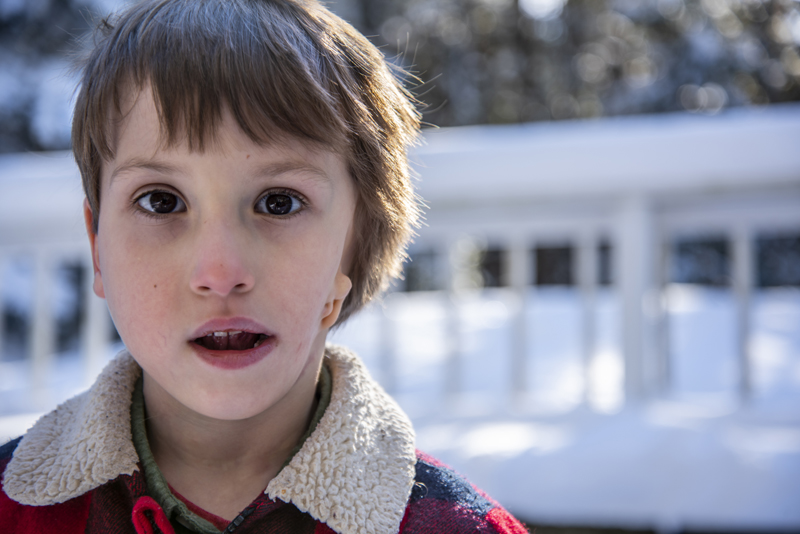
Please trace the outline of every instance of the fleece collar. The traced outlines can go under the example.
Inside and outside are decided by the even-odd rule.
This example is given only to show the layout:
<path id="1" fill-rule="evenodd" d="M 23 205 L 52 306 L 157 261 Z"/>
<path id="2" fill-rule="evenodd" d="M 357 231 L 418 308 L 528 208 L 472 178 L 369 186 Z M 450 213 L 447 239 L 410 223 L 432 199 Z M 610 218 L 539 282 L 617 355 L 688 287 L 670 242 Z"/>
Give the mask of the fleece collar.
<path id="1" fill-rule="evenodd" d="M 325 351 L 333 383 L 330 404 L 315 429 L 292 459 L 267 486 L 265 493 L 271 498 L 289 502 L 341 534 L 397 532 L 413 485 L 415 458 L 415 440 L 412 426 L 406 415 L 371 377 L 359 359 L 345 348 L 329 345 Z M 37 421 L 22 439 L 5 471 L 3 487 L 8 497 L 22 504 L 40 506 L 55 504 L 77 497 L 124 474 L 131 474 L 138 469 L 138 458 L 131 437 L 130 408 L 132 392 L 141 370 L 127 351 L 123 351 L 106 367 L 90 390 L 67 401 Z"/>

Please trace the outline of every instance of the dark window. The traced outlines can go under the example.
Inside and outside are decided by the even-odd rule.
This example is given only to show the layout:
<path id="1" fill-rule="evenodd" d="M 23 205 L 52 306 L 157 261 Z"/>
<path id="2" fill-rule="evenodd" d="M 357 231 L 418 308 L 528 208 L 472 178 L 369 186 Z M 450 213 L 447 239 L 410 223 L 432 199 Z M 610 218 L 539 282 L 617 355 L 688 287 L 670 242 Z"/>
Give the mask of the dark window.
<path id="1" fill-rule="evenodd" d="M 29 350 L 28 344 L 29 338 L 29 314 L 22 310 L 6 305 L 1 308 L 0 318 L 3 322 L 2 326 L 4 334 L 0 348 L 0 361 L 23 359 Z"/>
<path id="2" fill-rule="evenodd" d="M 84 288 L 85 284 L 85 267 L 80 263 L 65 263 L 58 266 L 55 273 L 56 283 L 60 288 L 56 314 L 56 352 L 60 353 L 80 349 L 80 335 L 84 319 L 86 299 Z"/>
<path id="3" fill-rule="evenodd" d="M 612 249 L 610 243 L 606 242 L 601 242 L 598 247 L 597 255 L 598 267 L 598 284 L 602 286 L 608 286 L 613 283 L 612 272 Z"/>
<path id="4" fill-rule="evenodd" d="M 562 247 L 538 247 L 534 250 L 535 266 L 535 285 L 573 285 L 573 251 L 572 247 L 564 246 Z"/>
<path id="5" fill-rule="evenodd" d="M 671 282 L 676 283 L 693 284 L 715 286 L 725 286 L 730 284 L 730 276 L 731 268 L 729 242 L 723 238 L 705 238 L 701 239 L 687 239 L 675 241 L 671 265 Z"/>
<path id="6" fill-rule="evenodd" d="M 438 259 L 436 254 L 432 251 L 425 251 L 411 254 L 409 259 L 404 265 L 405 291 L 428 291 L 441 289 L 439 281 L 438 270 Z"/>
<path id="7" fill-rule="evenodd" d="M 800 235 L 792 236 L 767 236 L 756 239 L 757 286 L 762 287 L 800 286 Z"/>
<path id="8" fill-rule="evenodd" d="M 4 282 L 0 288 L 0 320 L 2 320 L 3 336 L 0 345 L 0 360 L 6 361 L 23 359 L 30 353 L 30 330 L 32 318 L 31 314 L 34 304 L 33 299 L 34 291 L 34 263 L 31 257 L 12 257 L 8 261 L 0 264 L 0 282 Z"/>
<path id="9" fill-rule="evenodd" d="M 505 275 L 506 255 L 504 250 L 493 248 L 489 248 L 481 253 L 480 267 L 483 283 L 483 287 L 500 287 L 508 285 Z"/>

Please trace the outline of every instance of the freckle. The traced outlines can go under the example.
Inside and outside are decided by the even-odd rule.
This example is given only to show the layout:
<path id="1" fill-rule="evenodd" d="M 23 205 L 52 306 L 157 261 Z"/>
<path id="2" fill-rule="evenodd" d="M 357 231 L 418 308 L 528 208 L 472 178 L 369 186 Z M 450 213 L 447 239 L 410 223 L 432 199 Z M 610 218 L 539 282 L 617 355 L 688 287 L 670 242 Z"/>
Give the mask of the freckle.
<path id="1" fill-rule="evenodd" d="M 153 287 L 156 288 L 157 286 L 155 283 Z"/>
<path id="2" fill-rule="evenodd" d="M 249 159 L 250 158 L 250 154 L 249 153 L 246 157 L 246 159 Z"/>

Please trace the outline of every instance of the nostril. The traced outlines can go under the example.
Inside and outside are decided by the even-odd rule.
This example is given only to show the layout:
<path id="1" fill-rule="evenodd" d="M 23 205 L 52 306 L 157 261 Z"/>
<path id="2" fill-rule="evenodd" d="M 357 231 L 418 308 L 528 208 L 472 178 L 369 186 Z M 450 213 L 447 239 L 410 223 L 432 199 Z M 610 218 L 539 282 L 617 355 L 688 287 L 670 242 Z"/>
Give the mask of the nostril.
<path id="1" fill-rule="evenodd" d="M 243 265 L 232 258 L 230 263 L 221 265 L 216 261 L 209 263 L 202 261 L 197 264 L 192 274 L 191 287 L 196 293 L 204 295 L 217 294 L 221 296 L 226 296 L 232 292 L 245 293 L 253 286 L 254 275 Z"/>

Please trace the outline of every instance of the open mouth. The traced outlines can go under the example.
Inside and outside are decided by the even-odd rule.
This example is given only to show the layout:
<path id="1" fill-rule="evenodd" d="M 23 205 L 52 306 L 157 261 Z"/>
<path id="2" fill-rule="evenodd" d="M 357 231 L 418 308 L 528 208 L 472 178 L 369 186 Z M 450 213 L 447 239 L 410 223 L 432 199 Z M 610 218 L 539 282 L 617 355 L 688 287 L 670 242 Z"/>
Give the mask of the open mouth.
<path id="1" fill-rule="evenodd" d="M 254 349 L 260 345 L 271 336 L 265 334 L 242 331 L 216 331 L 207 335 L 194 339 L 195 343 L 209 350 L 218 351 L 242 351 Z"/>

